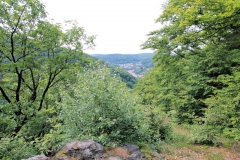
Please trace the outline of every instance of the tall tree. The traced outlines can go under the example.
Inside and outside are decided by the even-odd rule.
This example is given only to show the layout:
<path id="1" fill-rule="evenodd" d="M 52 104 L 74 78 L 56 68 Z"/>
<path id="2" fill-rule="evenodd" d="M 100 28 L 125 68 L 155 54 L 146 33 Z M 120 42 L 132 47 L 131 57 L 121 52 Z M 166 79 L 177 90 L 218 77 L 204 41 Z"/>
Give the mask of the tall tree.
<path id="1" fill-rule="evenodd" d="M 236 85 L 240 83 L 237 78 L 239 73 L 238 69 L 240 64 L 239 58 L 239 32 L 240 23 L 239 19 L 240 13 L 240 3 L 235 0 L 226 1 L 222 0 L 218 1 L 214 0 L 207 1 L 203 0 L 200 1 L 196 0 L 192 1 L 180 0 L 169 0 L 162 14 L 156 21 L 162 23 L 164 27 L 158 30 L 151 32 L 147 41 L 143 44 L 143 48 L 151 48 L 155 50 L 154 60 L 155 66 L 148 76 L 138 86 L 138 90 L 147 91 L 149 96 L 145 98 L 144 102 L 151 103 L 162 108 L 169 113 L 174 114 L 179 122 L 188 122 L 192 123 L 197 120 L 203 121 L 210 116 L 205 117 L 207 110 L 208 115 L 218 109 L 223 110 L 228 113 L 228 117 L 235 117 L 233 121 L 224 121 L 227 127 L 233 128 L 239 132 L 239 126 L 232 124 L 240 121 L 236 117 L 236 112 L 232 112 L 237 110 L 238 106 L 230 104 L 234 102 L 229 100 L 229 104 L 217 106 L 223 99 L 223 93 L 225 93 L 234 85 L 228 81 L 233 80 Z M 148 90 L 148 86 L 155 88 L 153 92 Z M 237 99 L 237 95 L 232 93 L 231 98 Z M 218 118 L 218 125 L 224 124 L 219 121 L 223 118 Z M 215 100 L 216 104 L 210 103 L 211 100 Z M 232 110 L 227 111 L 228 106 Z"/>
<path id="2" fill-rule="evenodd" d="M 84 47 L 94 47 L 93 41 L 96 36 L 86 36 L 83 28 L 77 26 L 77 22 L 67 22 L 72 25 L 70 29 L 63 31 L 60 24 L 54 24 L 48 21 L 46 15 L 43 4 L 40 3 L 39 0 L 2 0 L 0 3 L 0 12 L 1 16 L 0 25 L 0 33 L 1 37 L 0 44 L 0 102 L 3 107 L 0 108 L 1 115 L 5 120 L 0 123 L 1 131 L 6 131 L 0 134 L 0 138 L 11 134 L 14 138 L 28 122 L 35 117 L 44 109 L 48 109 L 47 100 L 46 102 L 47 95 L 50 90 L 56 90 L 57 85 L 67 77 L 68 74 L 77 72 L 72 70 L 71 66 L 77 68 L 77 64 L 81 62 Z M 44 128 L 44 125 L 40 126 L 36 128 Z M 36 136 L 41 135 L 40 131 Z"/>

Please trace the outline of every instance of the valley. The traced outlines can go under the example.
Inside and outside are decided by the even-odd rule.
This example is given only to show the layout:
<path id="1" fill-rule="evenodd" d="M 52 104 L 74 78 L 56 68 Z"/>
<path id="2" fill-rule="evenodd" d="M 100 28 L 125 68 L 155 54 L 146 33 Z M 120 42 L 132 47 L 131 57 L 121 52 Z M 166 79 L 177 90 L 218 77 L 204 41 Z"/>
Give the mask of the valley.
<path id="1" fill-rule="evenodd" d="M 133 76 L 137 78 L 145 76 L 144 75 L 144 73 L 148 72 L 150 68 L 152 68 L 154 65 L 152 60 L 153 56 L 153 53 L 141 53 L 137 54 L 96 54 L 90 55 L 96 58 L 101 59 L 110 64 L 114 66 L 120 67 L 120 68 L 124 69 Z"/>

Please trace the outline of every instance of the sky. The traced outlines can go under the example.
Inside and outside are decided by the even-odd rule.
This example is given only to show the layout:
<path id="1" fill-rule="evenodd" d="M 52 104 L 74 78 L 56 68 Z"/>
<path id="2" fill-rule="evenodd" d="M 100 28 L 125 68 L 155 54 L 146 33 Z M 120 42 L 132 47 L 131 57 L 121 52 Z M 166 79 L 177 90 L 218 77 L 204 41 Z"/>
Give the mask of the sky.
<path id="1" fill-rule="evenodd" d="M 48 13 L 48 17 L 52 19 L 57 23 L 62 23 L 66 20 L 77 20 L 80 27 L 83 27 L 88 35 L 97 35 L 97 37 L 94 42 L 95 42 L 96 46 L 93 50 L 86 50 L 83 52 L 90 54 L 105 54 L 118 53 L 125 54 L 148 53 L 152 53 L 153 51 L 149 49 L 141 50 L 140 45 L 144 43 L 147 39 L 147 34 L 154 30 L 161 28 L 161 23 L 155 23 L 155 21 L 160 15 L 162 11 L 162 4 L 167 0 L 40 0 L 45 6 Z"/>

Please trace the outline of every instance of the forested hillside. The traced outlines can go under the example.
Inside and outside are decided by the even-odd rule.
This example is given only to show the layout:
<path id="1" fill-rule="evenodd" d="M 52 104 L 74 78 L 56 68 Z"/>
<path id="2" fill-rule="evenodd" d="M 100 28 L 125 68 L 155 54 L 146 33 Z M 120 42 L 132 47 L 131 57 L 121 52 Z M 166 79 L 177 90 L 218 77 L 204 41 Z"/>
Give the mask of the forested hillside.
<path id="1" fill-rule="evenodd" d="M 126 85 L 126 86 L 132 89 L 133 89 L 134 85 L 137 83 L 137 79 L 125 70 L 121 68 L 110 64 L 100 59 L 95 58 L 89 55 L 85 54 L 87 56 L 91 59 L 96 62 L 102 66 L 103 66 L 110 69 L 110 72 L 112 76 L 119 77 L 123 83 L 124 82 Z"/>
<path id="2" fill-rule="evenodd" d="M 108 62 L 117 64 L 141 62 L 152 68 L 143 78 L 135 79 L 121 69 L 112 67 L 102 61 L 97 61 L 84 53 L 84 48 L 95 48 L 94 40 L 97 36 L 89 36 L 85 34 L 85 30 L 75 21 L 66 21 L 67 28 L 48 19 L 44 5 L 38 0 L 0 0 L 0 120 L 0 159 L 5 160 L 25 159 L 34 155 L 45 154 L 50 150 L 56 152 L 66 143 L 78 140 L 92 139 L 110 148 L 129 143 L 139 145 L 147 160 L 155 159 L 156 151 L 168 159 L 239 159 L 240 155 L 240 59 L 240 1 L 234 0 L 207 0 L 195 0 L 191 1 L 183 0 L 170 0 L 164 5 L 163 12 L 158 18 L 156 22 L 161 23 L 163 27 L 149 33 L 148 38 L 142 46 L 144 48 L 150 48 L 155 51 L 153 58 L 154 66 L 150 62 L 151 54 L 133 55 L 126 59 L 119 59 L 124 55 L 111 55 L 118 59 L 109 58 Z"/>
<path id="3" fill-rule="evenodd" d="M 240 1 L 231 0 L 227 1 L 216 1 L 212 0 L 208 1 L 200 1 L 170 0 L 165 7 L 163 12 L 157 20 L 158 23 L 162 23 L 165 27 L 151 32 L 147 41 L 143 44 L 143 48 L 151 48 L 156 50 L 154 57 L 155 66 L 146 77 L 139 82 L 136 88 L 143 98 L 141 102 L 145 105 L 150 105 L 156 107 L 161 112 L 165 113 L 178 124 L 185 124 L 196 125 L 200 128 L 199 135 L 195 140 L 196 143 L 213 144 L 217 144 L 217 136 L 240 140 L 240 96 L 239 92 L 240 76 L 240 20 Z"/>
<path id="4" fill-rule="evenodd" d="M 150 68 L 154 67 L 153 66 L 153 60 L 152 62 L 153 54 L 153 53 L 143 53 L 139 54 L 92 54 L 91 56 L 101 59 L 111 64 L 112 65 L 117 66 L 126 70 L 131 74 L 136 77 L 142 77 L 144 73 L 148 72 Z"/>
<path id="5" fill-rule="evenodd" d="M 104 60 L 112 64 L 120 64 L 131 63 L 135 63 L 144 61 L 148 61 L 152 59 L 153 55 L 153 53 L 144 53 L 140 54 L 92 54 L 93 57 L 96 57 Z M 151 65 L 150 63 L 149 65 Z"/>
<path id="6" fill-rule="evenodd" d="M 141 46 L 144 48 L 150 48 L 155 50 L 154 59 L 154 65 L 149 74 L 139 81 L 135 89 L 142 98 L 142 104 L 156 109 L 158 113 L 177 124 L 174 134 L 179 137 L 174 140 L 172 147 L 178 145 L 183 146 L 183 143 L 198 144 L 205 144 L 209 145 L 239 147 L 240 133 L 240 96 L 239 92 L 240 78 L 240 1 L 233 0 L 223 1 L 212 0 L 208 1 L 200 0 L 189 1 L 183 0 L 170 0 L 165 4 L 163 13 L 158 18 L 156 22 L 161 23 L 164 27 L 149 33 L 149 39 Z M 204 157 L 207 159 L 232 159 L 224 156 L 220 151 L 216 156 Z M 187 146 L 187 152 L 195 159 L 205 159 L 202 157 L 195 157 L 190 154 L 194 146 Z M 177 157 L 185 152 L 179 146 Z M 236 140 L 234 143 L 228 142 L 226 139 Z M 174 157 L 169 156 L 170 159 Z"/>

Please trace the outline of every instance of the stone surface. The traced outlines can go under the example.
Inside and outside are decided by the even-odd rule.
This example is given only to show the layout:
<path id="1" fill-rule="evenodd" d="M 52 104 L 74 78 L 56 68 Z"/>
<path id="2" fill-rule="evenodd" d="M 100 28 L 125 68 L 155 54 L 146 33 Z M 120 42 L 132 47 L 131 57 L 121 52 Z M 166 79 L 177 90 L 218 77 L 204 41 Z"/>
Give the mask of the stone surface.
<path id="1" fill-rule="evenodd" d="M 124 148 L 130 152 L 131 153 L 130 156 L 126 159 L 129 160 L 146 160 L 145 156 L 140 152 L 140 148 L 137 146 L 132 144 L 128 144 L 130 145 L 124 146 L 122 147 Z"/>
<path id="2" fill-rule="evenodd" d="M 26 159 L 29 160 L 49 160 L 47 159 L 49 158 L 44 155 L 40 155 Z"/>
<path id="3" fill-rule="evenodd" d="M 105 150 L 104 146 L 99 143 L 92 140 L 83 140 L 85 141 L 80 141 L 72 142 L 67 144 L 61 149 L 52 157 L 46 157 L 45 155 L 41 155 L 37 156 L 27 159 L 28 160 L 146 160 L 145 156 L 140 152 L 140 148 L 138 146 L 131 144 L 128 145 L 115 148 L 106 148 Z"/>
<path id="4" fill-rule="evenodd" d="M 105 151 L 104 152 L 104 147 L 99 143 L 96 142 L 92 140 L 83 140 L 85 141 L 81 141 L 73 142 L 69 143 L 62 148 L 55 156 L 57 160 L 59 160 L 63 158 L 75 158 L 81 160 L 92 160 L 101 159 L 101 157 Z"/>

